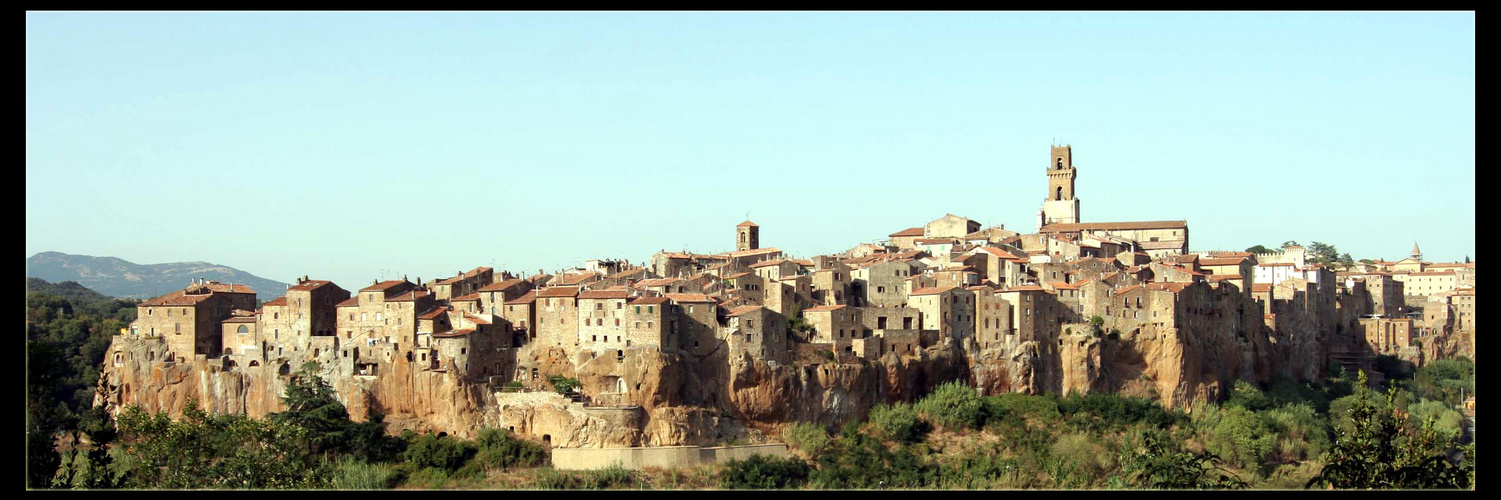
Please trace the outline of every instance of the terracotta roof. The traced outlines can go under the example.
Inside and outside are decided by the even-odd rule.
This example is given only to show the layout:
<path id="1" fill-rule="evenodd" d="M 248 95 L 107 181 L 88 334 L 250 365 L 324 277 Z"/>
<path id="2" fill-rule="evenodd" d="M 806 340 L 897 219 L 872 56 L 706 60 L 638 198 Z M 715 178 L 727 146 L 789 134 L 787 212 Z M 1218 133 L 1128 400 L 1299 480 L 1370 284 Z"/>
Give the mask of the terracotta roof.
<path id="1" fill-rule="evenodd" d="M 223 321 L 223 323 L 254 323 L 258 320 L 253 316 L 233 316 Z"/>
<path id="2" fill-rule="evenodd" d="M 913 239 L 914 244 L 926 245 L 945 244 L 955 244 L 955 238 L 919 238 L 914 240 Z"/>
<path id="3" fill-rule="evenodd" d="M 474 323 L 482 325 L 489 325 L 493 323 L 491 321 L 482 317 L 471 314 L 467 312 L 463 313 L 464 318 Z"/>
<path id="4" fill-rule="evenodd" d="M 354 307 L 358 306 L 358 296 L 355 296 L 336 304 L 336 307 Z"/>
<path id="5" fill-rule="evenodd" d="M 801 260 L 790 260 L 790 261 L 803 267 L 814 267 L 815 263 L 813 261 L 806 259 Z"/>
<path id="6" fill-rule="evenodd" d="M 293 286 L 287 290 L 309 291 L 331 283 L 331 281 L 323 280 L 309 280 Z"/>
<path id="7" fill-rule="evenodd" d="M 481 300 L 478 292 L 474 292 L 463 296 L 450 299 L 451 302 L 458 302 L 477 301 Z"/>
<path id="8" fill-rule="evenodd" d="M 593 273 L 578 273 L 576 274 L 566 274 L 561 277 L 560 284 L 565 285 L 575 285 L 601 277 L 597 274 Z"/>
<path id="9" fill-rule="evenodd" d="M 1191 283 L 1173 282 L 1158 282 L 1156 283 L 1147 283 L 1146 288 L 1153 290 L 1164 290 L 1176 293 L 1180 292 L 1185 288 L 1192 285 Z"/>
<path id="10" fill-rule="evenodd" d="M 997 247 L 981 247 L 976 250 L 982 251 L 1002 259 L 1017 259 L 1019 257 Z"/>
<path id="11" fill-rule="evenodd" d="M 1180 240 L 1168 240 L 1170 241 L 1146 242 L 1139 242 L 1138 244 L 1141 248 L 1150 250 L 1179 248 L 1184 246 L 1184 242 Z"/>
<path id="12" fill-rule="evenodd" d="M 263 306 L 287 306 L 288 304 L 287 300 L 285 296 L 282 296 L 265 303 Z"/>
<path id="13" fill-rule="evenodd" d="M 736 274 L 730 275 L 725 277 L 725 279 L 734 279 L 747 276 L 753 276 L 753 273 L 749 272 L 742 272 Z"/>
<path id="14" fill-rule="evenodd" d="M 1455 275 L 1456 273 L 1452 270 L 1447 270 L 1445 271 L 1434 271 L 1424 272 L 1410 273 L 1410 275 L 1415 276 L 1426 276 L 1449 275 Z"/>
<path id="15" fill-rule="evenodd" d="M 1122 222 L 1074 223 L 1056 223 L 1043 226 L 1039 231 L 1040 233 L 1067 232 L 1090 230 L 1134 230 L 1187 228 L 1186 220 L 1178 220 L 1176 221 L 1146 221 Z"/>
<path id="16" fill-rule="evenodd" d="M 737 225 L 736 227 L 758 227 L 758 225 L 748 220 L 745 221 Z"/>
<path id="17" fill-rule="evenodd" d="M 686 293 L 684 294 L 665 294 L 665 297 L 675 302 L 683 303 L 688 302 L 702 303 L 703 302 L 718 302 L 707 295 L 699 293 Z"/>
<path id="18" fill-rule="evenodd" d="M 743 306 L 730 310 L 727 314 L 727 316 L 737 316 L 757 311 L 764 308 L 758 305 L 751 305 L 749 306 Z"/>
<path id="19" fill-rule="evenodd" d="M 1220 266 L 1239 265 L 1246 260 L 1246 257 L 1217 257 L 1213 258 L 1201 258 L 1199 262 L 1201 266 Z"/>
<path id="20" fill-rule="evenodd" d="M 1271 284 L 1261 283 L 1259 284 L 1253 284 L 1252 289 L 1253 292 L 1269 292 L 1271 289 Z"/>
<path id="21" fill-rule="evenodd" d="M 629 292 L 622 290 L 585 290 L 578 293 L 577 296 L 580 299 L 625 299 L 629 298 Z"/>
<path id="22" fill-rule="evenodd" d="M 1206 273 L 1195 271 L 1191 269 L 1182 266 L 1170 265 L 1169 267 L 1174 270 L 1182 272 L 1195 276 L 1206 276 Z"/>
<path id="23" fill-rule="evenodd" d="M 944 286 L 942 287 L 925 287 L 915 290 L 908 295 L 910 296 L 916 296 L 940 294 L 958 288 L 954 286 Z"/>
<path id="24" fill-rule="evenodd" d="M 1000 293 L 1011 292 L 1040 291 L 1045 291 L 1047 290 L 1038 285 L 1023 285 L 1025 286 L 1014 287 L 1001 290 L 997 291 Z"/>
<path id="25" fill-rule="evenodd" d="M 658 278 L 654 279 L 646 279 L 636 282 L 637 286 L 651 287 L 654 286 L 663 286 L 672 284 L 681 281 L 677 278 Z"/>
<path id="26" fill-rule="evenodd" d="M 471 328 L 466 328 L 464 329 L 460 329 L 439 333 L 433 333 L 431 337 L 438 338 L 451 338 L 462 337 L 475 332 L 475 330 Z"/>
<path id="27" fill-rule="evenodd" d="M 647 305 L 661 304 L 670 300 L 666 297 L 654 296 L 641 296 L 643 297 L 638 297 L 630 301 L 629 304 L 636 305 L 636 304 Z"/>
<path id="28" fill-rule="evenodd" d="M 757 268 L 780 265 L 782 262 L 788 262 L 784 259 L 773 259 L 759 262 L 752 264 L 748 267 L 753 269 Z"/>
<path id="29" fill-rule="evenodd" d="M 576 297 L 579 293 L 579 288 L 574 286 L 556 286 L 554 287 L 550 287 L 537 293 L 537 298 L 572 297 Z"/>
<path id="30" fill-rule="evenodd" d="M 431 295 L 430 292 L 418 290 L 413 290 L 413 291 L 401 294 L 395 297 L 386 299 L 389 302 L 416 301 L 419 298 Z"/>
<path id="31" fill-rule="evenodd" d="M 1072 284 L 1061 282 L 1048 282 L 1049 285 L 1056 289 L 1075 290 L 1079 288 L 1078 284 Z"/>
<path id="32" fill-rule="evenodd" d="M 445 313 L 450 309 L 446 306 L 437 306 L 417 316 L 418 319 L 433 319 Z"/>
<path id="33" fill-rule="evenodd" d="M 761 249 L 752 249 L 748 250 L 727 252 L 721 255 L 728 257 L 738 257 L 774 253 L 780 253 L 780 250 L 776 248 L 763 248 Z"/>
<path id="34" fill-rule="evenodd" d="M 380 282 L 370 286 L 360 289 L 359 292 L 372 291 L 383 291 L 402 284 L 411 282 L 404 280 L 387 280 L 389 281 Z"/>
<path id="35" fill-rule="evenodd" d="M 1217 281 L 1226 280 L 1240 279 L 1243 277 L 1238 274 L 1212 274 L 1209 279 Z"/>
<path id="36" fill-rule="evenodd" d="M 900 237 L 923 236 L 925 233 L 923 227 L 913 227 L 890 234 L 889 237 Z"/>
<path id="37" fill-rule="evenodd" d="M 822 305 L 810 308 L 803 310 L 804 313 L 811 312 L 827 312 L 836 310 L 841 309 L 847 307 L 847 305 L 841 304 L 834 305 Z"/>
<path id="38" fill-rule="evenodd" d="M 511 279 L 493 283 L 480 288 L 479 291 L 486 292 L 503 291 L 523 283 L 522 279 L 516 278 L 518 279 Z"/>
<path id="39" fill-rule="evenodd" d="M 232 284 L 212 283 L 212 282 L 201 286 L 207 287 L 211 292 L 220 293 L 256 293 L 249 287 L 242 284 Z"/>
<path id="40" fill-rule="evenodd" d="M 536 291 L 529 291 L 513 299 L 505 302 L 504 304 L 509 305 L 529 304 L 534 302 L 537 297 Z"/>

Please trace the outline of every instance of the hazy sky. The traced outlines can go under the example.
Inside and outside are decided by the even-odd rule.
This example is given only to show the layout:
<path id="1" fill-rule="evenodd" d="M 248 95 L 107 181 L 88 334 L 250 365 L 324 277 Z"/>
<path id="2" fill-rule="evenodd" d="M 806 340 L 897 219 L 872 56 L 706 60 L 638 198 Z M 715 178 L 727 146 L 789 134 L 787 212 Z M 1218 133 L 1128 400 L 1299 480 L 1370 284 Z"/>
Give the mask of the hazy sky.
<path id="1" fill-rule="evenodd" d="M 1429 261 L 1453 261 L 1475 253 L 1475 17 L 1473 13 L 950 13 L 32 13 L 26 15 L 26 250 L 120 257 L 141 264 L 204 259 L 284 282 L 305 274 L 358 290 L 380 275 L 437 278 L 482 265 L 527 272 L 577 265 L 589 258 L 644 260 L 661 249 L 715 252 L 733 248 L 734 226 L 748 216 L 761 226 L 761 242 L 801 257 L 838 251 L 950 213 L 1033 232 L 1052 141 L 1073 145 L 1083 221 L 1188 220 L 1193 251 L 1321 240 L 1359 258 L 1401 258 L 1419 241 Z"/>

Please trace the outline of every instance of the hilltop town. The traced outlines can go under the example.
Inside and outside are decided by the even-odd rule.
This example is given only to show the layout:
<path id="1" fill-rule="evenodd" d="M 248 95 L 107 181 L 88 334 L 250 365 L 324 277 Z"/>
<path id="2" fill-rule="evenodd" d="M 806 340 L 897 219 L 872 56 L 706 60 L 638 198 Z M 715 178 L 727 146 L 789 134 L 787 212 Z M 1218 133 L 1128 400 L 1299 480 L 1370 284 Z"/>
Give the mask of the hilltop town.
<path id="1" fill-rule="evenodd" d="M 1367 261 L 1340 269 L 1313 262 L 1306 248 L 1289 246 L 1276 253 L 1193 250 L 1187 220 L 1099 222 L 1082 218 L 1071 146 L 1053 146 L 1044 171 L 1047 189 L 1032 232 L 1024 233 L 950 214 L 835 254 L 801 258 L 761 244 L 761 227 L 749 220 L 734 225 L 733 249 L 715 253 L 659 252 L 640 265 L 624 260 L 589 260 L 578 268 L 523 276 L 481 266 L 437 281 L 387 280 L 354 289 L 303 276 L 280 297 L 260 305 L 246 285 L 203 281 L 139 304 L 137 320 L 116 336 L 107 353 L 101 399 L 117 411 L 129 404 L 176 413 L 191 398 L 208 410 L 261 416 L 278 410 L 288 376 L 313 361 L 357 418 L 380 414 L 392 433 L 407 429 L 465 435 L 482 426 L 505 428 L 559 447 L 650 446 L 763 440 L 787 423 L 806 421 L 834 424 L 859 418 L 874 404 L 911 400 L 944 380 L 966 379 L 984 394 L 1110 391 L 1151 397 L 1171 406 L 1221 398 L 1237 379 L 1264 384 L 1279 376 L 1318 381 L 1333 367 L 1371 369 L 1380 354 L 1416 363 L 1474 353 L 1474 263 L 1426 263 L 1416 245 L 1402 261 Z M 569 397 L 550 391 L 557 376 L 580 381 Z"/>

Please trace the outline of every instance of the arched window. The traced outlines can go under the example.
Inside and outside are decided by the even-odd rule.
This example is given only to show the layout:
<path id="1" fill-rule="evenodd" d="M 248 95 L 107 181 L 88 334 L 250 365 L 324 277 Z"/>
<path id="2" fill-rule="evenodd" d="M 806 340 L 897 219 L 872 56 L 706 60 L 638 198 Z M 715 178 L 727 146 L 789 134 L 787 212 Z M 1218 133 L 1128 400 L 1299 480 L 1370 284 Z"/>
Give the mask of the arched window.
<path id="1" fill-rule="evenodd" d="M 241 325 L 237 328 L 236 333 L 239 334 L 244 334 L 249 333 L 248 327 L 245 325 Z"/>
<path id="2" fill-rule="evenodd" d="M 1062 169 L 1064 160 L 1063 157 L 1058 157 L 1056 161 L 1056 168 L 1058 169 Z"/>
<path id="3" fill-rule="evenodd" d="M 1056 189 L 1056 200 L 1061 200 L 1062 192 L 1062 188 L 1061 186 Z"/>

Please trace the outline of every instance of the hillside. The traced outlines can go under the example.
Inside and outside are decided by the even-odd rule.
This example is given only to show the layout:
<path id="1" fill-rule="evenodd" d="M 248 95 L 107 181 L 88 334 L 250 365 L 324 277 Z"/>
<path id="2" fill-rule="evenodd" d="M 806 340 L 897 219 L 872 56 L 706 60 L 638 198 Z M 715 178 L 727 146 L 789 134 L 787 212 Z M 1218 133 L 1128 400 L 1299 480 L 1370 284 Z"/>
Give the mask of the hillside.
<path id="1" fill-rule="evenodd" d="M 67 254 L 58 252 L 42 252 L 28 258 L 26 264 L 26 276 L 57 283 L 71 281 L 104 295 L 123 298 L 151 298 L 185 287 L 195 278 L 203 278 L 220 282 L 245 284 L 257 291 L 259 300 L 269 300 L 279 296 L 285 291 L 287 284 L 259 277 L 231 267 L 199 261 L 139 265 L 119 258 Z"/>

